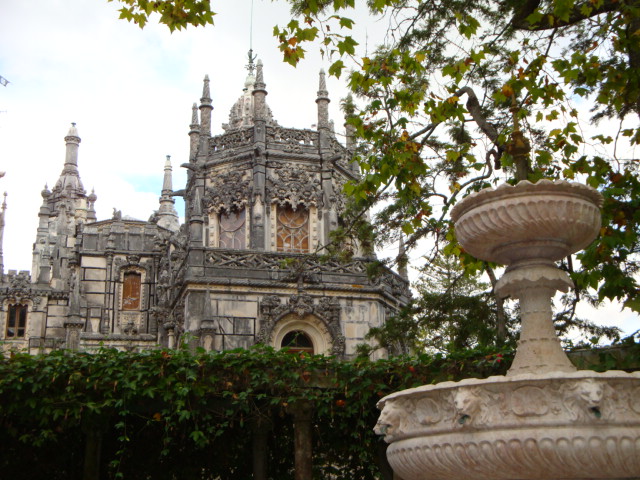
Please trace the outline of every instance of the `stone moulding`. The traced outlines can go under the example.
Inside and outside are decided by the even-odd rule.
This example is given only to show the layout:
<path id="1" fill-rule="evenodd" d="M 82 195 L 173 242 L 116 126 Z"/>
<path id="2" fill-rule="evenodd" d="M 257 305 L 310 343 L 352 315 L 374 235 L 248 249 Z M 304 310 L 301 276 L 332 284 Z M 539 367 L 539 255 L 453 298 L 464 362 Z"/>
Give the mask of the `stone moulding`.
<path id="1" fill-rule="evenodd" d="M 579 371 L 572 373 L 555 373 L 543 375 L 526 374 L 510 377 L 491 377 L 485 380 L 471 379 L 420 387 L 392 394 L 381 400 L 377 406 L 383 410 L 375 430 L 390 444 L 386 453 L 394 470 L 405 480 L 429 478 L 434 480 L 475 479 L 539 479 L 634 478 L 640 474 L 640 373 Z"/>

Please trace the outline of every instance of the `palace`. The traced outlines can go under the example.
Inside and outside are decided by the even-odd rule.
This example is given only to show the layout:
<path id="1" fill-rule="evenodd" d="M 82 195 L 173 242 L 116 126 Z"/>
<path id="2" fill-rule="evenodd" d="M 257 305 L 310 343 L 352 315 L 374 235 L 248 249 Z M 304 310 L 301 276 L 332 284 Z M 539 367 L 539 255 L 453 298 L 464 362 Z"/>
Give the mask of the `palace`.
<path id="1" fill-rule="evenodd" d="M 211 350 L 246 348 L 257 343 L 350 358 L 371 327 L 380 327 L 386 319 L 409 301 L 407 277 L 387 269 L 373 279 L 367 275 L 367 263 L 373 259 L 356 245 L 346 246 L 355 253 L 349 262 L 321 258 L 331 231 L 341 225 L 344 207 L 343 184 L 358 177 L 357 166 L 349 161 L 354 143 L 348 126 L 345 146 L 338 141 L 328 117 L 329 98 L 322 71 L 316 100 L 318 117 L 317 130 L 286 128 L 279 126 L 267 105 L 262 63 L 251 65 L 243 90 L 219 136 L 211 136 L 212 100 L 207 76 L 199 106 L 194 103 L 189 131 L 188 177 L 184 189 L 172 190 L 172 165 L 167 157 L 158 208 L 147 222 L 129 218 L 116 211 L 111 219 L 97 220 L 94 206 L 98 196 L 83 189 L 78 167 L 80 136 L 74 123 L 67 134 L 64 167 L 53 189 L 43 189 L 31 272 L 0 271 L 0 348 L 38 353 L 62 348 L 89 351 L 105 346 L 134 350 L 176 346 L 180 343 Z M 173 203 L 176 195 L 185 199 L 185 217 L 182 225 Z M 0 243 L 4 224 L 4 205 L 0 222 Z"/>

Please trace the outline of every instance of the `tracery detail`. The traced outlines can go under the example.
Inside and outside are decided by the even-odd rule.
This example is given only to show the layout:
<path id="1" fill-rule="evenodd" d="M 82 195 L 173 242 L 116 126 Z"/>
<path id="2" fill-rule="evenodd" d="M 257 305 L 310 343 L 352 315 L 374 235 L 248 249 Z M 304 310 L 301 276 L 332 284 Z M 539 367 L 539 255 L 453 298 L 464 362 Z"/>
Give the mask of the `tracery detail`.
<path id="1" fill-rule="evenodd" d="M 218 248 L 241 249 L 246 248 L 246 208 L 240 210 L 224 211 L 219 213 L 219 229 Z"/>
<path id="2" fill-rule="evenodd" d="M 309 211 L 305 208 L 299 208 L 295 209 L 289 205 L 277 206 L 277 250 L 282 252 L 305 253 L 309 253 Z"/>

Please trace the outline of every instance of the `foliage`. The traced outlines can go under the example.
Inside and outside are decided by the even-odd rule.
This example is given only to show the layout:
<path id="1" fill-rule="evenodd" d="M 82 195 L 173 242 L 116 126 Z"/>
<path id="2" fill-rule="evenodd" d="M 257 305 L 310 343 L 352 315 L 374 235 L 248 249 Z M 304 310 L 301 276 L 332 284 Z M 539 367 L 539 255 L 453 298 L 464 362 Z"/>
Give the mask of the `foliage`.
<path id="1" fill-rule="evenodd" d="M 364 359 L 347 362 L 330 357 L 295 355 L 262 347 L 247 351 L 191 354 L 185 351 L 157 351 L 130 353 L 106 350 L 91 354 L 58 352 L 35 357 L 19 353 L 0 361 L 0 466 L 5 476 L 16 479 L 80 479 L 85 434 L 91 431 L 103 432 L 103 478 L 251 478 L 251 435 L 258 422 L 269 426 L 269 477 L 280 480 L 292 478 L 293 443 L 290 410 L 298 401 L 310 401 L 314 407 L 314 466 L 317 478 L 364 479 L 382 478 L 379 469 L 384 449 L 372 430 L 378 415 L 375 404 L 381 397 L 397 390 L 440 381 L 504 373 L 508 352 L 474 350 L 450 356 L 401 357 L 374 362 Z M 26 465 L 24 458 L 35 459 Z"/>
<path id="2" fill-rule="evenodd" d="M 449 354 L 467 349 L 480 348 L 497 348 L 506 344 L 513 345 L 516 319 L 512 313 L 507 311 L 504 319 L 499 321 L 498 306 L 490 286 L 480 280 L 478 275 L 467 275 L 454 256 L 441 256 L 428 263 L 421 271 L 421 276 L 415 286 L 416 296 L 411 304 L 392 318 L 388 319 L 384 326 L 371 329 L 367 338 L 375 338 L 381 346 L 393 352 L 405 354 L 424 351 Z M 500 321 L 506 322 L 504 335 L 497 334 Z M 369 350 L 363 345 L 363 353 Z"/>
<path id="3" fill-rule="evenodd" d="M 168 26 L 171 31 L 180 30 L 189 26 L 202 26 L 213 23 L 213 18 L 215 14 L 211 9 L 209 0 L 107 0 L 110 2 L 117 2 L 121 4 L 120 13 L 120 18 L 127 20 L 136 24 L 141 28 L 145 26 L 149 19 L 150 15 L 155 13 L 160 15 L 159 22 Z"/>
<path id="4" fill-rule="evenodd" d="M 416 313 L 421 331 L 421 347 L 435 349 L 439 351 L 448 352 L 472 348 L 476 346 L 487 347 L 495 344 L 497 337 L 497 308 L 490 286 L 480 281 L 478 276 L 464 275 L 464 270 L 457 262 L 457 258 L 442 256 L 435 259 L 421 270 L 421 277 L 416 286 L 418 296 L 417 300 Z M 514 323 L 513 319 L 508 323 Z"/>
<path id="5" fill-rule="evenodd" d="M 526 0 L 482 0 L 474 2 L 459 0 L 368 0 L 371 13 L 384 15 L 389 25 L 384 44 L 368 57 L 357 57 L 357 42 L 348 34 L 354 23 L 345 16 L 355 5 L 355 0 L 291 0 L 296 12 L 305 20 L 275 29 L 287 62 L 294 64 L 302 57 L 299 44 L 311 37 L 320 40 L 322 52 L 335 57 L 330 72 L 339 77 L 349 56 L 357 67 L 349 74 L 349 85 L 364 106 L 349 119 L 364 144 L 357 157 L 364 175 L 361 184 L 347 186 L 347 191 L 365 206 L 381 200 L 391 202 L 378 217 L 379 237 L 393 240 L 399 230 L 410 236 L 406 245 L 413 246 L 427 236 L 436 242 L 435 254 L 441 253 L 441 242 L 449 252 L 458 254 L 474 270 L 479 265 L 457 246 L 447 213 L 463 195 L 504 180 L 554 178 L 582 180 L 604 193 L 603 226 L 599 236 L 585 252 L 577 256 L 576 268 L 570 271 L 575 282 L 577 299 L 584 290 L 596 290 L 598 302 L 605 298 L 621 300 L 628 307 L 640 312 L 637 272 L 640 267 L 638 159 L 618 155 L 625 143 L 632 146 L 639 142 L 638 118 L 640 111 L 640 4 L 635 0 Z M 515 115 L 534 147 L 528 162 L 517 174 L 508 146 Z M 589 135 L 589 109 L 592 122 L 601 122 L 601 130 Z"/>

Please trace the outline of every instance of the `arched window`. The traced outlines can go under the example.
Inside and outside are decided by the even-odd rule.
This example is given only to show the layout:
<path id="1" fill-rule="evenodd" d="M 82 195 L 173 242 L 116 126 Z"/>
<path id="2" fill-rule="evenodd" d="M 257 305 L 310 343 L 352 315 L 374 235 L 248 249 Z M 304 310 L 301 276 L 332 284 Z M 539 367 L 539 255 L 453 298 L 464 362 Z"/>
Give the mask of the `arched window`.
<path id="1" fill-rule="evenodd" d="M 314 349 L 312 341 L 306 333 L 302 331 L 291 331 L 284 336 L 281 343 L 281 348 L 288 348 L 290 352 L 298 353 L 299 352 L 303 352 L 311 354 L 314 354 Z"/>
<path id="2" fill-rule="evenodd" d="M 6 338 L 24 338 L 25 336 L 27 316 L 27 305 L 20 305 L 12 304 L 8 306 L 6 329 Z"/>
<path id="3" fill-rule="evenodd" d="M 219 239 L 218 244 L 219 248 L 240 249 L 246 249 L 246 209 L 243 208 L 239 211 L 221 212 L 219 215 Z"/>
<path id="4" fill-rule="evenodd" d="M 309 211 L 301 206 L 294 210 L 290 205 L 277 206 L 277 251 L 297 253 L 309 253 Z"/>
<path id="5" fill-rule="evenodd" d="M 140 310 L 141 298 L 141 274 L 136 272 L 126 272 L 123 279 L 122 302 L 122 310 Z"/>

